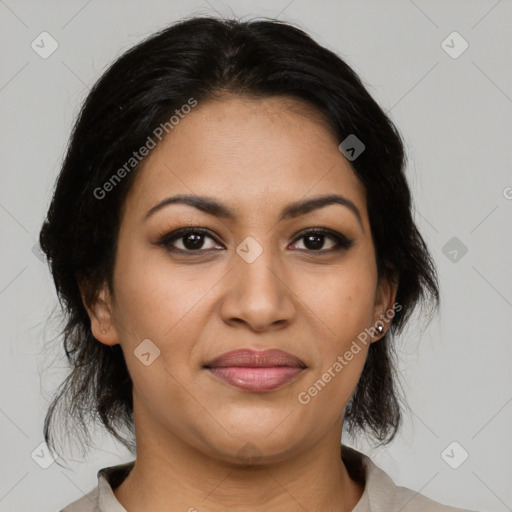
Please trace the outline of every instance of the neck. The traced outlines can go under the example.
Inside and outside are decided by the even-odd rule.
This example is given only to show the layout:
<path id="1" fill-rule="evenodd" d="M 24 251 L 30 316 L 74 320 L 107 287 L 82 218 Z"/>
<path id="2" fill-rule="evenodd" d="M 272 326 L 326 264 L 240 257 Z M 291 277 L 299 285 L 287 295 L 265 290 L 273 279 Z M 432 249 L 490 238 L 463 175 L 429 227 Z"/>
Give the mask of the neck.
<path id="1" fill-rule="evenodd" d="M 180 510 L 191 512 L 212 512 L 222 510 L 264 512 L 318 510 L 345 512 L 353 510 L 362 495 L 363 486 L 351 479 L 341 457 L 340 448 L 342 417 L 326 435 L 315 443 L 304 448 L 296 447 L 291 455 L 276 461 L 242 465 L 208 455 L 160 426 L 143 421 L 134 410 L 137 436 L 137 453 L 135 466 L 125 480 L 114 490 L 114 494 L 123 507 L 131 512 L 150 510 L 154 512 Z"/>

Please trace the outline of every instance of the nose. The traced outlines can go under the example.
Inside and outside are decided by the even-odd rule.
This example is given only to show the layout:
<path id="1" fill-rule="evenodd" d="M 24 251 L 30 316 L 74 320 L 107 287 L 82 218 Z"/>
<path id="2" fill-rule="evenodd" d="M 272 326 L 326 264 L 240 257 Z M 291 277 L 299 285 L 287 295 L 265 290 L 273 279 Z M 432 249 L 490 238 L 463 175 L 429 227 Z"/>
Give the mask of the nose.
<path id="1" fill-rule="evenodd" d="M 283 265 L 279 263 L 271 250 L 265 249 L 256 259 L 250 263 L 238 254 L 234 255 L 234 267 L 229 274 L 226 291 L 221 306 L 220 311 L 223 321 L 232 326 L 245 325 L 255 332 L 259 332 L 282 329 L 293 321 L 296 311 L 293 299 L 293 293 L 290 276 L 284 270 Z"/>

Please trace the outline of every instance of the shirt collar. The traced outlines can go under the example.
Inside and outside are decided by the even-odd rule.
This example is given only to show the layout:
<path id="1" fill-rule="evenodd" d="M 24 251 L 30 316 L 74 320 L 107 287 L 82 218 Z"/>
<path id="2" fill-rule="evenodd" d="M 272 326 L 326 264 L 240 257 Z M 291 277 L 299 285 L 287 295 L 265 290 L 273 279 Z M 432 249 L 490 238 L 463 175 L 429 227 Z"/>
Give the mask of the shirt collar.
<path id="1" fill-rule="evenodd" d="M 388 512 L 396 509 L 397 501 L 397 487 L 391 478 L 366 455 L 348 446 L 342 445 L 341 456 L 349 474 L 354 480 L 358 481 L 364 485 L 364 490 L 362 495 L 352 512 Z"/>

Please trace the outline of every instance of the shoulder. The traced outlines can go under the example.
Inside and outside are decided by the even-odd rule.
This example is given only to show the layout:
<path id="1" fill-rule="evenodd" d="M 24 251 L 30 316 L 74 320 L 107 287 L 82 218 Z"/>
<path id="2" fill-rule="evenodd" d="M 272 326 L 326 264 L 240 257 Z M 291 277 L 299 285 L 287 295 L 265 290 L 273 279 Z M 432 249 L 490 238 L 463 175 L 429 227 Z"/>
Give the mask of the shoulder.
<path id="1" fill-rule="evenodd" d="M 360 500 L 352 512 L 461 512 L 476 512 L 470 510 L 457 508 L 439 503 L 415 491 L 401 486 L 397 486 L 387 473 L 380 468 L 366 455 L 352 448 L 342 445 L 342 457 L 351 476 L 359 480 L 364 480 L 364 491 Z"/>
<path id="2" fill-rule="evenodd" d="M 401 512 L 476 512 L 465 509 L 462 509 L 442 504 L 426 497 L 425 496 L 405 487 L 395 486 L 395 506 L 397 511 L 401 509 Z"/>
<path id="3" fill-rule="evenodd" d="M 97 472 L 98 484 L 86 494 L 69 504 L 58 512 L 126 512 L 125 510 L 117 500 L 114 495 L 113 491 L 126 477 L 134 466 L 135 460 L 122 464 L 106 467 L 101 469 Z"/>
<path id="4" fill-rule="evenodd" d="M 99 488 L 95 487 L 89 492 L 80 498 L 76 500 L 69 504 L 58 512 L 99 512 Z"/>

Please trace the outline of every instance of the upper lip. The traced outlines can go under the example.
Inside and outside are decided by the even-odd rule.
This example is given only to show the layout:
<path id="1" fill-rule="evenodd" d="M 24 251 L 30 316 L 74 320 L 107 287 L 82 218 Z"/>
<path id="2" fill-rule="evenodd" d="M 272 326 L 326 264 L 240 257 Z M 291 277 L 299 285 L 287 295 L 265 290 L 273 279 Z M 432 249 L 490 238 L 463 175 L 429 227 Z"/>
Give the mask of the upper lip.
<path id="1" fill-rule="evenodd" d="M 241 349 L 224 353 L 208 362 L 204 366 L 208 368 L 213 367 L 274 367 L 279 366 L 298 367 L 305 368 L 306 366 L 302 360 L 291 354 L 278 349 L 257 350 L 249 349 Z"/>

